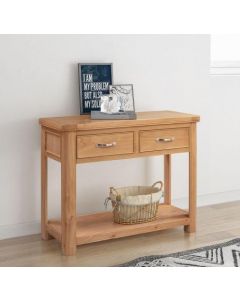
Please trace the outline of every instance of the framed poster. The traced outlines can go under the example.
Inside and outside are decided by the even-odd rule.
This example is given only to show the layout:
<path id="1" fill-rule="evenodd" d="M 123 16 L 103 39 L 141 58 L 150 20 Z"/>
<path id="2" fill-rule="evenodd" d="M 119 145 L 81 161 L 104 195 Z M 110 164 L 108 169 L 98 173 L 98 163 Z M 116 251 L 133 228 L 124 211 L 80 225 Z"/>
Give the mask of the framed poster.
<path id="1" fill-rule="evenodd" d="M 91 111 L 100 111 L 100 98 L 102 95 L 109 94 L 109 86 L 113 84 L 112 75 L 112 63 L 78 63 L 79 77 L 80 102 L 80 114 L 90 114 Z"/>

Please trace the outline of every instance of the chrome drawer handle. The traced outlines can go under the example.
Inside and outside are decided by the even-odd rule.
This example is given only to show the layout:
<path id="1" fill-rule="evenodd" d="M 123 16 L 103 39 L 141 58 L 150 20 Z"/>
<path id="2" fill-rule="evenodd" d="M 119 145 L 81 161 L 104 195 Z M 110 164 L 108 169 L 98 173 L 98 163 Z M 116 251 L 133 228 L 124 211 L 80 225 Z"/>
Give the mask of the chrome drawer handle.
<path id="1" fill-rule="evenodd" d="M 156 142 L 160 143 L 163 142 L 171 142 L 175 140 L 175 138 L 174 137 L 166 138 L 162 138 L 158 137 L 157 139 L 156 137 Z"/>
<path id="2" fill-rule="evenodd" d="M 103 143 L 100 143 L 96 144 L 96 148 L 108 148 L 116 146 L 117 143 L 115 142 L 111 142 L 113 143 L 105 143 L 107 144 Z"/>

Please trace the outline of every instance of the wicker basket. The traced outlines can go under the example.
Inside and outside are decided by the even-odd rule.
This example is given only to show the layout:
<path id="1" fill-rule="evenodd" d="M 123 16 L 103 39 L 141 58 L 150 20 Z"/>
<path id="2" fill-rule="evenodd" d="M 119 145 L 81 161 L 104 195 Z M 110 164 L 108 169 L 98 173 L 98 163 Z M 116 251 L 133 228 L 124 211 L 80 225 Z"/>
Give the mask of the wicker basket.
<path id="1" fill-rule="evenodd" d="M 124 224 L 135 224 L 140 223 L 149 222 L 155 219 L 157 213 L 159 202 L 163 194 L 162 190 L 163 184 L 160 180 L 151 186 L 137 186 L 117 188 L 110 187 L 110 194 L 106 203 L 111 200 L 113 209 L 113 219 L 115 223 Z"/>

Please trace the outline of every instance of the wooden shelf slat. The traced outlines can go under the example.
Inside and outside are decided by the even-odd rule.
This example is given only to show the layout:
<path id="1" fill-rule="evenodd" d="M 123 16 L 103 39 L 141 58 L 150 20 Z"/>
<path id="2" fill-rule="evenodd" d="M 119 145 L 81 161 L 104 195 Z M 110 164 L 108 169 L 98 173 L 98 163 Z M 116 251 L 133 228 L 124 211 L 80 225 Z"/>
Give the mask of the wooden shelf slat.
<path id="1" fill-rule="evenodd" d="M 80 216 L 77 219 L 77 231 L 76 235 L 77 245 L 87 244 L 89 243 L 118 238 L 151 232 L 157 231 L 165 229 L 171 228 L 183 225 L 189 225 L 190 220 L 187 211 L 181 209 L 170 205 L 160 204 L 158 210 L 157 219 L 151 222 L 133 225 L 127 225 L 117 224 L 113 222 L 112 212 L 103 212 L 95 214 L 90 215 Z M 60 241 L 61 239 L 61 225 L 60 221 L 49 221 L 47 228 L 49 234 L 55 238 Z"/>

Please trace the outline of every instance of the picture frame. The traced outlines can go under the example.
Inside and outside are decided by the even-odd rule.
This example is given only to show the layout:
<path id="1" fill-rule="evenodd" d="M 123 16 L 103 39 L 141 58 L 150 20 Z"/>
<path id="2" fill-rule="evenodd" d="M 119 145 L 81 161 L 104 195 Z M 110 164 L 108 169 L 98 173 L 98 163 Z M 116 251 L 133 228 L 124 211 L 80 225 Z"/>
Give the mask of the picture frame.
<path id="1" fill-rule="evenodd" d="M 120 109 L 121 112 L 135 112 L 134 93 L 133 88 L 133 84 L 116 84 L 114 85 L 110 85 L 109 90 L 109 94 L 111 95 L 115 95 L 118 97 L 118 101 L 122 104 L 119 105 L 121 106 Z"/>
<path id="2" fill-rule="evenodd" d="M 78 66 L 79 82 L 80 114 L 89 114 L 93 111 L 100 111 L 100 98 L 102 95 L 109 94 L 109 86 L 113 84 L 113 77 L 112 73 L 113 65 L 112 63 L 79 63 Z"/>

